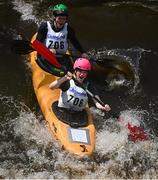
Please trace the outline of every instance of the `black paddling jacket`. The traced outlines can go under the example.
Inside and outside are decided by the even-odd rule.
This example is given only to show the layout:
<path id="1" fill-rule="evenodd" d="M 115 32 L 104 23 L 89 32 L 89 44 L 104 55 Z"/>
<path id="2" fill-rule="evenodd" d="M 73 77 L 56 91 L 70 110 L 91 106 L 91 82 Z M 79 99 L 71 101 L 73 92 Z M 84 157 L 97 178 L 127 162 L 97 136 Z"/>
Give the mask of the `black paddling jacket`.
<path id="1" fill-rule="evenodd" d="M 86 79 L 86 80 L 82 86 L 83 86 L 83 88 L 88 90 L 94 94 L 96 96 L 98 96 L 98 92 L 96 88 L 92 85 L 92 83 L 90 79 Z M 65 82 L 61 84 L 59 88 L 63 91 L 67 91 L 69 89 L 70 85 L 70 81 L 65 81 Z M 88 95 L 88 99 L 89 105 L 92 105 L 93 103 L 92 97 L 88 94 L 86 95 Z M 74 83 L 78 86 L 81 86 L 76 82 Z"/>
<path id="2" fill-rule="evenodd" d="M 68 32 L 68 35 L 67 40 L 71 41 L 70 42 L 81 54 L 85 52 L 85 51 L 82 47 L 80 43 L 76 37 L 74 29 L 68 24 L 67 28 Z M 47 22 L 43 22 L 40 26 L 38 31 L 36 39 L 43 43 L 44 43 L 47 35 L 48 30 L 47 26 Z M 58 29 L 53 25 L 51 25 L 52 29 L 56 32 L 58 32 L 62 29 Z"/>

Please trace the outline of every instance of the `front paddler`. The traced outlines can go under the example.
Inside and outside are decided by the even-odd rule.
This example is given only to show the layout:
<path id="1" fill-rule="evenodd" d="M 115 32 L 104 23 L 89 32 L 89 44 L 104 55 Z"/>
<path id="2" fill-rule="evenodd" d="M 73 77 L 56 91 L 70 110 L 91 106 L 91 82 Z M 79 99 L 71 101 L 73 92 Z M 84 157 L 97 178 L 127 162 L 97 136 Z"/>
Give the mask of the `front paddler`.
<path id="1" fill-rule="evenodd" d="M 61 108 L 63 113 L 64 108 L 66 113 L 68 110 L 73 111 L 79 112 L 81 113 L 85 108 L 88 102 L 88 99 L 89 97 L 86 90 L 88 90 L 92 92 L 99 98 L 99 97 L 96 92 L 96 91 L 87 78 L 89 73 L 91 69 L 91 65 L 88 59 L 84 58 L 78 58 L 75 62 L 73 66 L 73 73 L 69 72 L 63 77 L 60 78 L 52 82 L 49 86 L 52 90 L 60 87 L 61 91 L 60 97 L 58 103 L 58 107 L 59 111 Z M 92 98 L 97 108 L 103 111 L 110 111 L 111 109 L 109 105 L 107 104 L 104 105 L 104 106 L 97 101 L 93 98 Z"/>

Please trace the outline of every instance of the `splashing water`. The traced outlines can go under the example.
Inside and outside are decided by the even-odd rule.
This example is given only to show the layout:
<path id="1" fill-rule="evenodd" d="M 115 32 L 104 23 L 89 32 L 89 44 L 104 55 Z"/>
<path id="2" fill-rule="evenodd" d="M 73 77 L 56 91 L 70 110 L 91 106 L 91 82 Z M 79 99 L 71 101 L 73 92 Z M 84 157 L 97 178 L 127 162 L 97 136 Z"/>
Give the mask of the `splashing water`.
<path id="1" fill-rule="evenodd" d="M 111 62 L 112 59 L 112 66 L 118 70 L 117 74 L 109 74 L 106 78 L 106 84 L 108 85 L 108 89 L 105 90 L 110 90 L 110 91 L 115 89 L 116 90 L 120 88 L 127 87 L 130 94 L 134 94 L 139 84 L 140 68 L 139 65 L 142 55 L 145 52 L 150 52 L 149 50 L 145 50 L 139 47 L 127 49 L 113 49 L 109 50 L 105 47 L 98 49 L 97 50 L 93 49 L 89 51 L 90 56 L 94 58 L 99 62 L 105 60 L 105 67 L 110 64 L 106 64 L 108 62 L 108 58 Z M 129 81 L 128 79 L 129 77 Z"/>
<path id="2" fill-rule="evenodd" d="M 33 5 L 29 3 L 24 2 L 24 1 L 15 0 L 11 3 L 14 5 L 14 9 L 18 11 L 22 14 L 21 18 L 23 19 L 21 20 L 31 20 L 35 21 L 37 20 L 34 14 L 33 13 Z"/>
<path id="3" fill-rule="evenodd" d="M 128 140 L 128 132 L 126 125 L 129 121 L 136 125 L 140 124 L 141 118 L 140 111 L 133 110 L 121 112 L 121 116 L 126 120 L 122 124 L 115 118 L 104 119 L 104 116 L 97 115 L 93 121 L 102 123 L 99 129 L 96 125 L 97 130 L 96 139 L 96 149 L 92 158 L 93 159 L 76 159 L 73 155 L 61 150 L 61 147 L 55 139 L 50 134 L 48 130 L 47 124 L 40 115 L 35 115 L 23 102 L 15 102 L 13 98 L 1 96 L 0 101 L 3 105 L 5 109 L 9 107 L 10 111 L 6 113 L 2 122 L 1 120 L 1 130 L 0 134 L 1 139 L 0 152 L 0 177 L 5 178 L 62 178 L 80 178 L 84 179 L 91 178 L 144 178 L 148 177 L 157 178 L 157 171 L 158 167 L 157 162 L 157 138 L 146 141 L 134 143 Z"/>
<path id="4" fill-rule="evenodd" d="M 124 117 L 124 122 L 117 121 L 116 119 L 104 119 L 104 124 L 101 130 L 97 134 L 97 138 L 96 142 L 97 144 L 96 149 L 96 153 L 94 156 L 95 162 L 98 162 L 102 173 L 95 175 L 93 174 L 95 178 L 106 178 L 111 177 L 111 178 L 115 177 L 120 178 L 136 178 L 157 177 L 156 172 L 158 167 L 156 164 L 153 169 L 153 162 L 155 165 L 156 157 L 155 153 L 157 154 L 156 149 L 157 143 L 157 138 L 145 141 L 133 142 L 128 139 L 129 132 L 127 126 L 128 123 L 133 123 L 133 125 L 139 125 L 143 123 L 140 115 L 144 112 L 133 110 L 127 111 L 121 112 L 121 116 Z"/>
<path id="5" fill-rule="evenodd" d="M 14 0 L 13 2 L 12 0 L 13 7 L 14 5 L 13 9 L 17 11 L 21 14 L 21 20 L 26 21 L 35 22 L 38 26 L 47 16 L 47 8 L 44 12 L 43 9 L 42 4 L 45 1 L 41 2 L 43 1 L 32 1 L 31 3 L 23 1 L 24 0 Z M 42 11 L 42 15 L 41 12 L 39 16 L 38 10 L 39 12 L 39 7 L 42 7 L 42 8 L 40 11 Z"/>
<path id="6" fill-rule="evenodd" d="M 105 178 L 114 179 L 119 178 L 132 179 L 136 178 L 143 179 L 157 179 L 158 164 L 157 159 L 158 153 L 157 149 L 158 139 L 154 136 L 150 139 L 146 141 L 136 143 L 129 141 L 128 136 L 129 133 L 126 126 L 129 122 L 138 125 L 143 123 L 140 116 L 141 112 L 133 110 L 121 112 L 121 116 L 124 117 L 124 122 L 121 123 L 113 118 L 105 120 L 103 115 L 94 116 L 94 120 L 98 125 L 96 137 L 96 150 L 92 159 L 78 160 L 70 154 L 60 150 L 60 146 L 53 138 L 50 134 L 47 128 L 47 124 L 43 121 L 43 117 L 36 115 L 22 102 L 15 102 L 14 97 L 5 97 L 0 94 L 0 99 L 1 113 L 0 117 L 1 121 L 0 127 L 1 127 L 0 137 L 1 141 L 0 148 L 0 178 L 26 178 L 31 179 L 35 178 L 46 179 L 68 179 L 72 178 L 93 179 Z M 136 73 L 135 84 L 132 90 L 134 93 L 139 83 L 139 64 L 141 57 L 141 49 L 137 48 L 126 49 L 128 50 L 117 49 L 105 51 L 110 55 L 119 55 L 125 57 L 130 63 Z M 23 1 L 14 0 L 13 2 L 18 11 L 22 9 L 21 13 L 23 14 L 22 19 L 27 20 L 31 19 L 37 21 L 33 13 L 32 6 L 31 6 Z M 116 81 L 110 86 L 113 87 L 119 81 Z M 139 56 L 134 56 L 134 52 Z M 27 8 L 23 9 L 23 5 Z"/>

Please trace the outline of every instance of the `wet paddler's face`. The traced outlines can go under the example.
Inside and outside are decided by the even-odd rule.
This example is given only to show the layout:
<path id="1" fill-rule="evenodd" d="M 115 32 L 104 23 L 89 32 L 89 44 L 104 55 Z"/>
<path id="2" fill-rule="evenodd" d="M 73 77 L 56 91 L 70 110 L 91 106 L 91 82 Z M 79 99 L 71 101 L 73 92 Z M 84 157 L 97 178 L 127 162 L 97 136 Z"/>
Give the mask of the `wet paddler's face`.
<path id="1" fill-rule="evenodd" d="M 57 28 L 59 29 L 63 27 L 67 20 L 67 16 L 56 16 L 55 19 L 55 24 L 56 28 Z"/>
<path id="2" fill-rule="evenodd" d="M 83 83 L 83 82 L 86 78 L 88 74 L 88 71 L 78 69 L 76 70 L 75 71 L 76 79 L 77 79 L 79 83 Z"/>

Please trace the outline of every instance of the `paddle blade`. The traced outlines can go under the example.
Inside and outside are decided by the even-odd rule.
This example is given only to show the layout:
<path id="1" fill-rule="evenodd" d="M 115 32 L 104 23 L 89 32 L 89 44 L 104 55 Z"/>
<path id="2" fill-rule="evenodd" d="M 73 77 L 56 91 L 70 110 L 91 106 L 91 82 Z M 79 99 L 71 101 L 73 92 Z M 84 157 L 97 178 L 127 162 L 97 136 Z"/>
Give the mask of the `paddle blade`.
<path id="1" fill-rule="evenodd" d="M 144 141 L 149 139 L 149 135 L 148 134 L 145 130 L 144 128 L 139 125 L 135 125 L 131 123 L 133 122 L 128 122 L 127 124 L 127 122 L 124 118 L 123 116 L 119 116 L 118 121 L 120 122 L 121 126 L 122 126 L 128 129 L 128 136 L 129 140 L 130 140 L 134 142 L 139 141 Z"/>
<path id="2" fill-rule="evenodd" d="M 59 68 L 61 68 L 61 65 L 57 60 L 55 56 L 44 44 L 37 40 L 34 40 L 32 44 L 32 47 L 42 56 L 50 63 L 56 67 Z"/>
<path id="3" fill-rule="evenodd" d="M 14 53 L 19 54 L 28 54 L 32 52 L 33 51 L 35 50 L 33 49 L 31 44 L 30 41 L 24 40 L 13 40 L 11 43 L 11 49 Z"/>
<path id="4" fill-rule="evenodd" d="M 144 130 L 145 129 L 139 126 L 132 126 L 129 122 L 128 124 L 128 129 L 130 134 L 129 135 L 129 139 L 135 142 L 136 141 L 143 141 L 148 139 L 148 135 L 147 134 Z"/>

